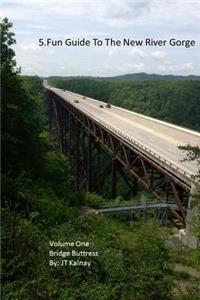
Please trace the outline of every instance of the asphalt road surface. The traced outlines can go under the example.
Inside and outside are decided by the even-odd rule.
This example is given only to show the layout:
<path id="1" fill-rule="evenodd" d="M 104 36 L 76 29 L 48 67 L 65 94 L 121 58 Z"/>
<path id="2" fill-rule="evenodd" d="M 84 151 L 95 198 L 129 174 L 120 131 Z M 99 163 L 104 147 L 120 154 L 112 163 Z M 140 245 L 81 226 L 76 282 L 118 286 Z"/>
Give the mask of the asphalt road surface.
<path id="1" fill-rule="evenodd" d="M 64 99 L 85 112 L 98 121 L 111 126 L 139 144 L 145 146 L 149 152 L 157 155 L 179 169 L 181 172 L 185 172 L 188 176 L 195 175 L 198 170 L 197 162 L 183 161 L 185 153 L 178 148 L 179 145 L 185 145 L 189 144 L 195 146 L 200 146 L 200 133 L 164 122 L 151 118 L 111 105 L 111 108 L 106 108 L 105 103 L 88 97 L 84 97 L 81 95 L 68 91 L 64 91 L 60 89 L 47 87 L 49 88 Z M 104 105 L 103 109 L 98 105 Z M 78 103 L 74 102 L 78 99 Z"/>

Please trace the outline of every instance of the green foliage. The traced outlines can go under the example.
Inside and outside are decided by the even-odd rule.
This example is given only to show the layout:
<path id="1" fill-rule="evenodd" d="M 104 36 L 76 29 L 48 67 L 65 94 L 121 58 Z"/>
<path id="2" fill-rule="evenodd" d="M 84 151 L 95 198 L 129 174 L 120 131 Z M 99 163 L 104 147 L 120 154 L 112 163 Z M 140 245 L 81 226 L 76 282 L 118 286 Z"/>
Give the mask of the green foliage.
<path id="1" fill-rule="evenodd" d="M 55 86 L 62 89 L 66 89 L 82 94 L 86 95 L 86 96 L 95 98 L 104 101 L 108 100 L 109 96 L 109 86 L 110 88 L 109 82 L 105 81 L 101 81 L 84 78 L 82 79 L 77 79 L 67 80 L 59 78 L 54 80 L 50 80 Z"/>
<path id="2" fill-rule="evenodd" d="M 41 233 L 38 226 L 29 221 L 22 219 L 19 220 L 15 228 L 16 234 L 15 242 L 12 248 L 15 256 L 11 253 L 12 260 L 5 261 L 6 271 L 7 278 L 15 278 L 15 282 L 5 280 L 4 299 L 39 299 L 39 297 L 59 300 L 64 299 L 106 299 L 162 299 L 168 299 L 172 283 L 172 277 L 167 268 L 168 255 L 164 245 L 164 241 L 159 232 L 158 226 L 154 224 L 150 224 L 148 229 L 143 226 L 137 226 L 137 230 L 132 232 L 124 225 L 100 216 L 90 215 L 84 218 L 71 219 L 67 222 L 55 227 L 49 228 L 47 232 Z M 71 240 L 75 240 L 90 241 L 90 251 L 98 251 L 100 255 L 92 258 L 92 266 L 89 268 L 83 268 L 79 267 L 75 268 L 64 267 L 50 268 L 48 265 L 48 257 L 49 245 L 48 240 Z M 80 251 L 85 249 L 80 247 Z"/>
<path id="3" fill-rule="evenodd" d="M 168 75 L 152 74 L 148 74 L 144 72 L 140 72 L 142 73 L 133 73 L 115 76 L 109 77 L 105 77 L 85 76 L 51 76 L 47 79 L 50 80 L 52 82 L 55 80 L 64 79 L 62 80 L 82 79 L 98 80 L 100 81 L 104 80 L 109 81 L 128 81 L 132 80 L 133 81 L 155 80 L 187 80 L 185 79 L 192 80 L 199 80 L 200 78 L 200 76 L 192 75 L 187 76 L 175 75 Z"/>
<path id="4" fill-rule="evenodd" d="M 200 80 L 151 80 L 130 81 L 118 80 L 100 80 L 85 78 L 64 79 L 62 78 L 50 78 L 50 83 L 60 88 L 66 89 L 104 101 L 109 100 L 112 104 L 126 108 L 142 114 L 150 116 L 185 127 L 191 128 L 196 130 L 200 130 Z"/>
<path id="5" fill-rule="evenodd" d="M 99 208 L 103 205 L 105 205 L 105 199 L 104 199 L 99 195 L 92 193 L 94 194 L 88 193 L 87 192 L 84 196 L 84 205 L 95 208 Z"/>
<path id="6" fill-rule="evenodd" d="M 186 152 L 186 158 L 183 160 L 196 161 L 199 166 L 200 166 L 200 147 L 198 146 L 192 146 L 188 144 L 189 145 L 183 146 L 179 146 L 179 150 L 180 149 Z M 200 174 L 196 174 L 198 175 L 196 176 L 200 176 Z M 200 173 L 200 169 L 199 172 Z"/>
<path id="7" fill-rule="evenodd" d="M 16 67 L 15 54 L 11 47 L 15 42 L 14 33 L 10 32 L 12 25 L 7 18 L 0 23 L 1 31 L 1 47 L 2 51 L 1 60 L 2 61 L 1 68 L 1 74 L 2 82 L 1 80 L 2 96 L 2 155 L 4 159 L 2 163 L 2 168 L 6 173 L 9 169 L 9 172 L 18 173 L 21 168 L 24 168 L 31 159 L 32 155 L 32 149 L 34 149 L 37 135 L 42 128 L 38 112 L 38 103 L 35 98 L 26 92 L 23 86 L 23 82 L 19 75 L 17 75 Z M 41 79 L 40 84 L 41 86 Z"/>
<path id="8" fill-rule="evenodd" d="M 41 83 L 41 78 L 40 78 L 37 76 L 22 76 L 23 79 L 23 83 L 26 90 L 33 95 L 36 94 L 36 95 L 41 97 L 41 93 L 43 93 L 43 87 Z"/>
<path id="9" fill-rule="evenodd" d="M 152 223 L 147 226 L 142 225 L 141 227 L 137 228 L 137 235 L 135 243 L 131 246 L 130 252 L 126 253 L 126 267 L 129 281 L 132 284 L 128 284 L 128 291 L 131 292 L 132 298 L 127 294 L 124 299 L 170 299 L 170 287 L 172 284 L 170 271 L 166 267 L 165 262 L 169 259 L 168 254 L 165 248 L 163 239 L 160 238 L 161 234 L 158 227 L 156 223 Z M 157 282 L 157 286 L 156 287 L 155 282 Z M 152 249 L 151 245 L 154 245 Z M 141 295 L 141 290 L 143 292 Z"/>
<path id="10" fill-rule="evenodd" d="M 112 86 L 111 102 L 118 105 L 135 111 L 140 113 L 173 123 L 198 130 L 200 129 L 200 121 L 199 117 L 200 113 L 200 103 L 199 99 L 200 83 L 199 81 L 191 81 L 161 81 L 127 82 L 114 82 Z"/>
<path id="11" fill-rule="evenodd" d="M 8 72 L 10 73 L 14 72 L 14 69 L 16 65 L 15 57 L 15 53 L 11 47 L 10 46 L 16 43 L 16 41 L 14 37 L 16 35 L 12 32 L 10 32 L 11 26 L 12 28 L 12 24 L 13 23 L 9 22 L 8 18 L 4 18 L 1 23 L 1 37 L 0 41 L 1 49 L 1 70 L 2 68 L 4 72 Z"/>
<path id="12" fill-rule="evenodd" d="M 176 263 L 195 268 L 195 269 L 200 271 L 200 253 L 199 249 L 184 248 L 182 244 L 178 247 L 177 245 L 175 250 L 171 250 L 170 252 L 171 260 L 173 263 Z"/>
<path id="13" fill-rule="evenodd" d="M 199 283 L 200 282 L 191 284 L 189 288 L 183 293 L 182 294 L 182 295 L 177 297 L 177 298 L 174 299 L 177 300 L 199 300 L 200 298 L 200 287 Z"/>

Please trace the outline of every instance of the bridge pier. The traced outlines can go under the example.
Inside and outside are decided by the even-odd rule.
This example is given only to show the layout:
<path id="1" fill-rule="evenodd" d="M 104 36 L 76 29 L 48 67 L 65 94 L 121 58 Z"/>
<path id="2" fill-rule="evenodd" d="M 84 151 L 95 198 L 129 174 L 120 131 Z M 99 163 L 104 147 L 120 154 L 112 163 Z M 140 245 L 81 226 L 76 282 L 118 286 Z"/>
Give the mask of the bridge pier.
<path id="1" fill-rule="evenodd" d="M 46 94 L 47 99 L 48 113 L 48 117 L 49 131 L 55 140 L 55 137 L 58 141 L 58 130 L 57 115 L 55 102 L 51 94 L 47 89 Z"/>
<path id="2" fill-rule="evenodd" d="M 80 144 L 80 127 L 78 122 L 76 122 L 76 155 L 75 153 L 76 157 L 76 186 L 78 191 L 79 191 L 80 185 L 80 154 L 79 150 Z"/>
<path id="3" fill-rule="evenodd" d="M 97 142 L 97 173 L 96 178 L 100 178 L 101 170 L 101 159 L 100 148 L 100 144 L 101 143 Z M 97 180 L 96 190 L 98 194 L 99 192 L 100 194 L 100 187 L 99 180 Z"/>
<path id="4" fill-rule="evenodd" d="M 116 174 L 117 170 L 116 172 L 117 166 L 117 162 L 115 158 L 113 156 L 112 161 L 112 171 L 111 175 L 112 177 L 112 181 L 111 186 L 112 184 L 112 191 L 111 196 L 114 200 L 116 197 Z"/>
<path id="5" fill-rule="evenodd" d="M 88 142 L 88 149 L 87 164 L 87 171 L 88 179 L 87 177 L 88 185 L 88 191 L 89 193 L 92 189 L 92 180 L 91 176 L 92 178 L 91 170 L 92 154 L 92 137 L 89 133 Z"/>
<path id="6" fill-rule="evenodd" d="M 186 228 L 182 231 L 180 231 L 180 238 L 184 245 L 188 246 L 188 247 L 196 249 L 196 248 L 200 248 L 200 238 L 194 236 L 194 232 L 198 225 L 200 221 L 200 208 L 199 199 L 197 198 L 200 192 L 200 184 L 196 185 L 194 183 L 191 189 L 191 194 L 188 205 L 186 220 Z"/>

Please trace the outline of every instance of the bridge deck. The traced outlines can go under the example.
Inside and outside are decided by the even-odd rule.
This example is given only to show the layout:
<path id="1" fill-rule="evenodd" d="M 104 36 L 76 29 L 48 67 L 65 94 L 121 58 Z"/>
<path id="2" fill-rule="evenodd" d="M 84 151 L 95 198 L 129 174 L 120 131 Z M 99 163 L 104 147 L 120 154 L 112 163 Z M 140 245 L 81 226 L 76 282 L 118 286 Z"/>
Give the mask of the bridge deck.
<path id="1" fill-rule="evenodd" d="M 82 97 L 84 96 L 72 92 L 50 87 L 46 87 L 73 105 L 89 115 L 94 119 L 103 124 L 109 126 L 123 138 L 134 145 L 139 145 L 145 152 L 149 156 L 159 160 L 163 166 L 169 169 L 173 166 L 172 170 L 175 175 L 177 171 L 177 177 L 180 173 L 189 178 L 188 180 L 190 181 L 191 176 L 196 174 L 198 170 L 197 163 L 188 161 L 182 162 L 181 160 L 185 157 L 185 153 L 177 148 L 178 145 L 184 145 L 189 144 L 195 146 L 200 146 L 200 133 L 180 127 L 164 122 L 138 114 L 112 105 L 111 108 L 105 108 L 105 103 L 88 97 Z M 104 108 L 99 107 L 100 104 L 104 104 Z M 74 102 L 78 99 L 78 103 Z"/>

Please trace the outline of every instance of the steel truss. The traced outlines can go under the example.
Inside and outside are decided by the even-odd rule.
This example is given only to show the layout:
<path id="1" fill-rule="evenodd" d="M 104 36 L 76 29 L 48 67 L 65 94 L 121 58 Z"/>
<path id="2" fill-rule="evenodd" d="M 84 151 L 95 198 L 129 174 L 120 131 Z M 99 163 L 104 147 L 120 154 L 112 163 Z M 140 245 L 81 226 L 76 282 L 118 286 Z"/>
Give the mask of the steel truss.
<path id="1" fill-rule="evenodd" d="M 129 144 L 126 140 L 120 137 L 93 119 L 77 107 L 66 101 L 50 90 L 46 90 L 48 102 L 49 122 L 49 128 L 51 132 L 57 136 L 61 151 L 65 154 L 74 157 L 74 165 L 76 169 L 76 186 L 78 190 L 99 192 L 103 182 L 110 177 L 111 189 L 111 197 L 115 198 L 117 194 L 117 174 L 122 176 L 128 187 L 124 197 L 136 194 L 137 188 L 137 183 L 142 184 L 146 189 L 154 194 L 159 201 L 170 203 L 176 203 L 179 210 L 171 209 L 171 215 L 176 222 L 177 227 L 185 227 L 185 221 L 188 201 L 190 193 L 190 187 L 174 175 L 133 146 Z M 106 166 L 102 166 L 102 157 L 109 162 Z"/>

